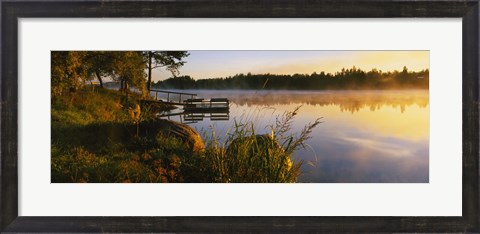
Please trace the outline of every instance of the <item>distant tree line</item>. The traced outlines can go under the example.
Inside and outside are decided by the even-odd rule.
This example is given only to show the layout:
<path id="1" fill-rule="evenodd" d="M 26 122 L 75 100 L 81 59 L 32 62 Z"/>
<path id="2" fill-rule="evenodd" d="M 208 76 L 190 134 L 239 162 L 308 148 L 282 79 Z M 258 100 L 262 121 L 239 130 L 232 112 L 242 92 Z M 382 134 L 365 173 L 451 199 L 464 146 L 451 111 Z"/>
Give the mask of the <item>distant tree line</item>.
<path id="1" fill-rule="evenodd" d="M 153 87 L 165 89 L 251 89 L 255 90 L 259 89 L 276 90 L 321 90 L 350 89 L 428 89 L 429 85 L 429 70 L 425 69 L 417 72 L 409 71 L 407 67 L 403 67 L 402 71 L 385 72 L 380 70 L 374 69 L 366 71 L 354 67 L 347 69 L 344 68 L 340 71 L 333 74 L 324 72 L 308 74 L 281 75 L 275 74 L 237 74 L 232 76 L 221 78 L 200 79 L 196 80 L 189 76 L 181 76 L 167 79 L 163 81 L 157 81 Z"/>
<path id="2" fill-rule="evenodd" d="M 98 80 L 100 87 L 104 85 L 103 79 L 107 78 L 120 83 L 120 89 L 127 94 L 131 86 L 144 93 L 150 89 L 152 69 L 164 67 L 171 72 L 174 76 L 178 74 L 178 69 L 186 63 L 183 59 L 189 55 L 187 51 L 51 51 L 51 89 L 52 97 L 67 95 L 74 90 L 84 85 L 89 81 Z"/>

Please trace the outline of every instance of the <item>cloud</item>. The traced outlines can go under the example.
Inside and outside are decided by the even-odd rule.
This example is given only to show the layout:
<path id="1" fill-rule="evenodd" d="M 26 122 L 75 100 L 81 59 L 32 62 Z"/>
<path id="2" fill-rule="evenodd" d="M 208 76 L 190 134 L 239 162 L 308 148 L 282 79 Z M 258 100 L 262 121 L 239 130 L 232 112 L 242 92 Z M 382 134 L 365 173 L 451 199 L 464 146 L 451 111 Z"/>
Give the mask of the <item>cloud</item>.
<path id="1" fill-rule="evenodd" d="M 393 157 L 409 157 L 413 156 L 412 151 L 404 147 L 404 145 L 396 144 L 384 141 L 351 137 L 342 137 L 341 140 L 354 144 L 362 148 L 367 149 L 371 151 L 377 152 L 382 155 Z"/>

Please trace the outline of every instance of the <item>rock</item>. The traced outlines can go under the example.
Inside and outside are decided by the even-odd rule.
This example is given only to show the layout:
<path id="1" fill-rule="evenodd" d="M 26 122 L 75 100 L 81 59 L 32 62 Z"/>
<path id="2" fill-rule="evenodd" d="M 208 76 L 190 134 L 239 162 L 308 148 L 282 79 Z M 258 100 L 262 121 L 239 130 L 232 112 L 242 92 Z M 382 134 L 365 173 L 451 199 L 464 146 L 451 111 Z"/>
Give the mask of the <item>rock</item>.
<path id="1" fill-rule="evenodd" d="M 158 119 L 145 124 L 141 127 L 155 136 L 162 134 L 167 137 L 175 137 L 181 140 L 188 145 L 193 152 L 199 152 L 205 148 L 204 143 L 201 137 L 197 131 L 191 127 L 185 124 L 180 123 L 173 121 L 161 119 Z"/>

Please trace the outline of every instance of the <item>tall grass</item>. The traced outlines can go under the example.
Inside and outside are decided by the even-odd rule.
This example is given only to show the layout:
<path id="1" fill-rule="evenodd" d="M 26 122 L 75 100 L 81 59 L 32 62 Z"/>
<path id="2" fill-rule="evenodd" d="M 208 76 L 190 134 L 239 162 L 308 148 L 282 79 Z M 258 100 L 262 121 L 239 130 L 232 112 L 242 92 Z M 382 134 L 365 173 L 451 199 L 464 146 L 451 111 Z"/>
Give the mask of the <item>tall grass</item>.
<path id="1" fill-rule="evenodd" d="M 255 127 L 252 121 L 240 123 L 235 120 L 233 128 L 227 135 L 226 141 L 222 143 L 216 138 L 216 134 L 212 129 L 212 136 L 207 142 L 207 146 L 205 154 L 205 159 L 210 170 L 212 182 L 233 183 L 291 183 L 297 181 L 303 161 L 293 160 L 294 151 L 305 146 L 305 141 L 309 139 L 312 131 L 320 122 L 321 118 L 316 119 L 313 123 L 309 123 L 298 135 L 288 133 L 292 130 L 293 119 L 297 114 L 300 107 L 298 107 L 290 112 L 286 112 L 282 115 L 277 117 L 275 125 L 271 126 L 271 134 L 258 135 L 255 131 Z"/>

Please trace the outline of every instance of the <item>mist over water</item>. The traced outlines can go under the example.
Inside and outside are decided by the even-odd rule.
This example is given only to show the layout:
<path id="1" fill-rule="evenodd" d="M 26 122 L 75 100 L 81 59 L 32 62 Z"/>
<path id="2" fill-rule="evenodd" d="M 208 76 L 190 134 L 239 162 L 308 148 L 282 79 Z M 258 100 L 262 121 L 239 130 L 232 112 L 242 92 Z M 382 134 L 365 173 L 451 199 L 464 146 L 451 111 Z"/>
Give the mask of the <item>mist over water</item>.
<path id="1" fill-rule="evenodd" d="M 292 132 L 299 133 L 305 125 L 319 117 L 323 117 L 323 122 L 312 131 L 312 138 L 307 141 L 308 148 L 296 151 L 294 158 L 304 161 L 299 182 L 330 183 L 424 183 L 429 182 L 429 107 L 428 90 L 376 91 L 258 91 L 236 90 L 183 90 L 179 92 L 196 93 L 198 98 L 228 98 L 230 102 L 229 120 L 215 121 L 206 118 L 201 121 L 186 123 L 208 136 L 213 128 L 222 141 L 235 121 L 254 121 L 257 134 L 271 133 L 269 126 L 275 123 L 275 118 L 286 111 L 293 111 L 295 107 L 302 106 L 294 120 Z M 186 122 L 179 116 L 170 116 L 171 121 Z"/>

